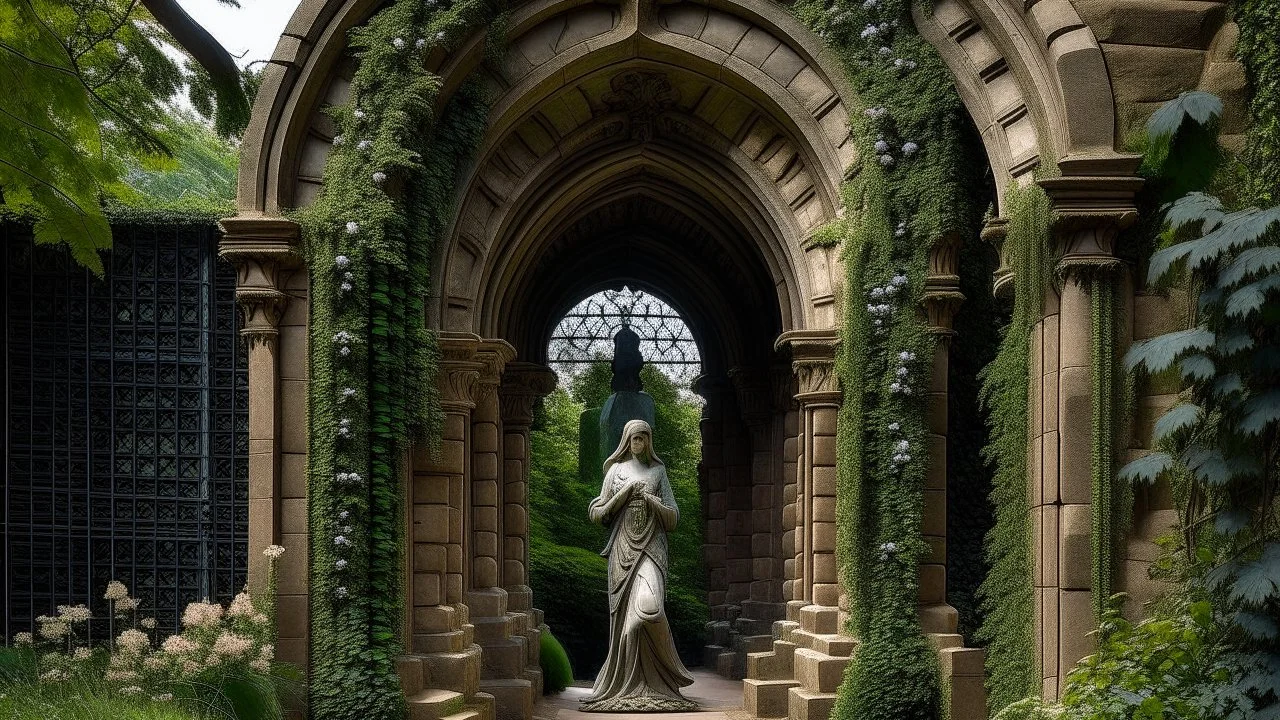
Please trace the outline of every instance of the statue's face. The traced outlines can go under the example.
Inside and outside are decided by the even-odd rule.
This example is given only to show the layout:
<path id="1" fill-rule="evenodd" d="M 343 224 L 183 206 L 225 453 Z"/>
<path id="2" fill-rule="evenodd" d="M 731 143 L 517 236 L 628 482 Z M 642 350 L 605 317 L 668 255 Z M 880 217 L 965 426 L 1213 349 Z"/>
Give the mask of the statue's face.
<path id="1" fill-rule="evenodd" d="M 632 435 L 630 439 L 630 450 L 633 456 L 639 456 L 646 451 L 649 441 L 649 433 L 639 432 Z"/>

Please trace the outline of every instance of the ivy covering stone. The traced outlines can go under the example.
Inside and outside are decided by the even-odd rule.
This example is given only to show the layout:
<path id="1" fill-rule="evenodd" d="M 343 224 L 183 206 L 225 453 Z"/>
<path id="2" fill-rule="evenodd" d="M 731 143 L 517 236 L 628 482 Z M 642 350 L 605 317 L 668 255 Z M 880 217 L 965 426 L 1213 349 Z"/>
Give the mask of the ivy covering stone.
<path id="1" fill-rule="evenodd" d="M 299 214 L 311 280 L 308 488 L 310 549 L 312 676 L 310 684 L 310 713 L 324 719 L 390 720 L 405 717 L 405 701 L 393 666 L 404 645 L 399 633 L 403 611 L 403 463 L 412 441 L 438 442 L 442 418 L 436 383 L 437 341 L 424 322 L 433 252 L 451 215 L 457 175 L 480 142 L 488 108 L 476 83 L 464 84 L 437 117 L 440 77 L 423 66 L 431 53 L 454 48 L 467 34 L 498 16 L 499 8 L 484 0 L 399 0 L 351 32 L 351 46 L 359 63 L 346 104 L 330 109 L 337 132 L 324 174 L 324 188 L 314 203 Z"/>

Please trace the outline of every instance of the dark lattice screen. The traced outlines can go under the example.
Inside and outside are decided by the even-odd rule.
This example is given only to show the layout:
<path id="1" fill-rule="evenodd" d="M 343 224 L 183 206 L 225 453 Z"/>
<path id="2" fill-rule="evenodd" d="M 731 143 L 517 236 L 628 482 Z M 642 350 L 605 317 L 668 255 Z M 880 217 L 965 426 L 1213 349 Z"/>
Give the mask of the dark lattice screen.
<path id="1" fill-rule="evenodd" d="M 32 246 L 29 234 L 12 226 L 5 229 L 5 392 L 7 416 L 4 503 L 3 601 L 6 635 L 31 628 L 33 617 L 52 613 L 56 605 L 85 602 L 104 615 L 103 589 L 111 578 L 125 581 L 163 630 L 175 628 L 185 603 L 207 597 L 225 600 L 244 583 L 247 529 L 247 375 L 239 355 L 233 269 L 217 258 L 214 226 L 117 226 L 104 280 L 73 265 L 63 250 Z"/>

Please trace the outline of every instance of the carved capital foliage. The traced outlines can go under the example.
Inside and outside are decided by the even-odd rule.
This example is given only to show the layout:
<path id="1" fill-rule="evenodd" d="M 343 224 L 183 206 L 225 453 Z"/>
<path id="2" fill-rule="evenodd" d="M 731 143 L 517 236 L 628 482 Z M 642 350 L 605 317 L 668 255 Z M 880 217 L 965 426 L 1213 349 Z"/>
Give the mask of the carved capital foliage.
<path id="1" fill-rule="evenodd" d="M 1135 174 L 1142 158 L 1136 156 L 1109 155 L 1101 158 L 1067 157 L 1058 163 L 1064 175 L 1038 181 L 1050 198 L 1055 217 L 1054 236 L 1061 256 L 1056 269 L 1063 280 L 1076 279 L 1082 274 L 1117 271 L 1123 265 L 1115 256 L 1115 242 L 1121 231 L 1135 222 L 1138 215 L 1134 197 L 1144 181 Z"/>
<path id="2" fill-rule="evenodd" d="M 506 427 L 526 427 L 532 424 L 534 406 L 537 399 L 550 393 L 556 386 L 557 376 L 551 369 L 538 364 L 523 362 L 511 362 L 506 365 L 499 390 L 499 397 L 502 421 Z"/>
<path id="3" fill-rule="evenodd" d="M 953 325 L 954 315 L 965 299 L 959 288 L 959 255 L 963 242 L 958 234 L 951 233 L 939 239 L 930 249 L 929 262 L 929 274 L 926 278 L 923 300 L 931 332 L 948 338 L 954 334 Z"/>
<path id="4" fill-rule="evenodd" d="M 447 411 L 469 411 L 475 407 L 475 389 L 485 365 L 475 358 L 481 341 L 475 334 L 445 332 L 439 336 L 440 358 L 437 380 L 441 398 L 442 407 Z"/>
<path id="5" fill-rule="evenodd" d="M 283 289 L 289 277 L 302 266 L 301 256 L 295 251 L 299 240 L 299 226 L 292 221 L 281 218 L 229 218 L 220 222 L 225 233 L 219 247 L 220 256 L 233 264 L 237 272 L 237 302 L 242 309 L 244 322 L 240 333 L 248 342 L 250 351 L 259 346 L 274 347 L 278 334 L 278 325 L 288 304 L 289 297 Z"/>
<path id="6" fill-rule="evenodd" d="M 750 427 L 766 423 L 771 416 L 770 387 L 768 372 L 761 369 L 736 367 L 728 371 L 729 379 L 735 391 L 741 417 L 744 423 Z"/>
<path id="7" fill-rule="evenodd" d="M 630 138 L 639 141 L 645 141 L 653 137 L 655 120 L 664 112 L 674 106 L 679 101 L 679 93 L 664 74 L 651 72 L 636 71 L 623 73 L 615 76 L 610 80 L 611 91 L 603 96 L 604 102 L 612 112 L 626 114 Z"/>
<path id="8" fill-rule="evenodd" d="M 999 265 L 993 273 L 993 293 L 999 297 L 1006 297 L 1012 295 L 1013 291 L 1014 272 L 1010 264 L 1008 252 L 1005 245 L 1005 240 L 1007 236 L 1008 222 L 1006 218 L 991 218 L 986 221 L 981 232 L 981 238 L 995 247 L 999 258 Z"/>
<path id="9" fill-rule="evenodd" d="M 506 363 L 514 359 L 516 352 L 510 344 L 502 340 L 482 340 L 477 347 L 475 358 L 482 366 L 475 395 L 476 404 L 493 402 L 495 399 Z"/>
<path id="10" fill-rule="evenodd" d="M 789 348 L 792 356 L 792 368 L 797 378 L 798 390 L 796 398 L 801 404 L 819 402 L 841 402 L 841 392 L 835 370 L 835 358 L 839 343 L 837 330 L 791 331 L 782 334 L 775 343 L 775 349 Z"/>

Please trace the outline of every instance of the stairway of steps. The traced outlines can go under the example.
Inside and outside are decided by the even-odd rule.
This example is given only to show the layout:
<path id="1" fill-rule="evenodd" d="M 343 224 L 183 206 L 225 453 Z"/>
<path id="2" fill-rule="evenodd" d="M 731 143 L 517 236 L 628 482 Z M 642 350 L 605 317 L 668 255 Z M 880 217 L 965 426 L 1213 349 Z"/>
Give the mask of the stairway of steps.
<path id="1" fill-rule="evenodd" d="M 713 669 L 723 678 L 736 680 L 746 677 L 747 659 L 750 654 L 770 650 L 774 639 L 773 625 L 785 615 L 785 604 L 746 600 L 741 603 L 732 619 L 708 623 L 712 643 L 704 648 L 704 665 Z"/>
<path id="2" fill-rule="evenodd" d="M 789 718 L 793 720 L 828 720 L 833 709 L 837 690 L 857 645 L 855 638 L 839 634 L 840 618 L 837 608 L 806 606 L 798 609 L 795 619 L 774 622 L 772 648 L 766 652 L 753 652 L 746 657 L 743 708 L 754 718 Z M 987 716 L 984 667 L 985 655 L 981 649 L 963 648 L 963 637 L 957 634 L 930 633 L 928 637 L 939 653 L 942 681 L 949 685 L 949 717 L 953 720 L 984 720 Z"/>
<path id="3" fill-rule="evenodd" d="M 495 698 L 480 689 L 482 648 L 474 642 L 473 627 L 469 622 L 466 606 L 431 608 L 448 629 L 441 633 L 413 635 L 414 652 L 397 658 L 396 668 L 407 702 L 410 720 L 495 720 Z"/>
<path id="4" fill-rule="evenodd" d="M 540 632 L 538 628 L 539 612 L 511 612 L 508 607 L 508 591 L 497 588 L 467 592 L 465 599 L 471 612 L 476 642 L 482 650 L 479 690 L 496 698 L 496 720 L 527 720 L 532 716 L 533 706 L 542 689 L 542 674 L 539 664 Z"/>

